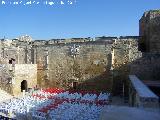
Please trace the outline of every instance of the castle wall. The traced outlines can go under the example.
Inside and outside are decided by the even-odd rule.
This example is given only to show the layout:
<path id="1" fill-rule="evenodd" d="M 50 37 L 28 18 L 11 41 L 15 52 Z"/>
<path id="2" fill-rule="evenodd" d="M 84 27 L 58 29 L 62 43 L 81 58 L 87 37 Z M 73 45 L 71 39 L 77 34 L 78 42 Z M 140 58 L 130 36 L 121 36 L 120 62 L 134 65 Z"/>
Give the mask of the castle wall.
<path id="1" fill-rule="evenodd" d="M 103 41 L 96 41 L 80 43 L 72 43 L 50 44 L 42 42 L 32 47 L 33 51 L 34 61 L 37 65 L 38 69 L 38 83 L 39 87 L 60 87 L 68 89 L 72 88 L 72 82 L 78 82 L 78 89 L 90 89 L 107 90 L 112 91 L 113 80 L 119 81 L 127 79 L 127 75 L 129 74 L 129 69 L 128 71 L 127 65 L 133 61 L 141 57 L 141 53 L 138 49 L 138 37 L 132 36 L 124 36 L 119 39 Z M 71 48 L 74 46 L 79 49 L 75 56 L 71 53 Z M 111 55 L 114 49 L 114 56 Z M 114 71 L 111 70 L 112 66 L 114 69 Z M 114 73 L 114 78 L 112 77 Z"/>
<path id="2" fill-rule="evenodd" d="M 35 64 L 1 64 L 0 67 L 0 85 L 1 89 L 2 89 L 13 95 L 17 95 L 21 93 L 21 82 L 24 80 L 28 81 L 27 82 L 27 88 L 25 89 L 30 88 L 34 88 L 37 84 L 37 65 Z"/>
<path id="3" fill-rule="evenodd" d="M 12 81 L 13 87 L 12 85 L 13 90 L 13 94 L 15 95 L 19 95 L 17 94 L 21 93 L 21 84 L 23 80 L 26 80 L 27 82 L 27 86 L 28 88 L 32 88 L 36 87 L 37 83 L 37 65 L 35 64 L 15 64 L 14 73 L 14 78 L 13 76 Z"/>
<path id="4" fill-rule="evenodd" d="M 6 91 L 11 94 L 13 94 L 12 88 L 12 84 L 10 84 L 12 80 L 13 74 L 11 73 L 13 72 L 9 70 L 12 70 L 12 66 L 9 64 L 0 64 L 0 88 Z"/>
<path id="5" fill-rule="evenodd" d="M 120 66 L 128 63 L 132 63 L 131 62 L 136 60 L 136 59 L 141 57 L 141 53 L 142 52 L 138 51 L 138 40 L 140 39 L 136 38 L 126 38 L 128 39 L 124 38 L 126 39 L 120 38 L 122 39 L 117 40 L 113 45 L 115 57 L 114 58 L 114 63 L 115 67 L 120 67 Z"/>
<path id="6" fill-rule="evenodd" d="M 144 85 L 139 78 L 136 77 L 138 76 L 133 75 L 129 75 L 130 85 L 129 94 L 130 92 L 129 97 L 129 104 L 134 107 L 145 108 L 159 108 L 159 97 L 152 92 L 146 85 Z"/>
<path id="7" fill-rule="evenodd" d="M 112 44 L 105 45 L 103 44 L 95 44 L 89 43 L 87 44 L 77 44 L 75 45 L 79 46 L 79 51 L 75 56 L 72 56 L 71 49 L 74 45 L 74 44 L 61 45 L 53 46 L 54 45 L 48 46 L 39 46 L 34 48 L 35 53 L 34 55 L 36 59 L 36 62 L 38 66 L 38 82 L 41 87 L 56 87 L 54 86 L 60 87 L 69 88 L 72 86 L 72 82 L 77 81 L 79 85 L 77 85 L 81 88 L 86 89 L 95 89 L 96 84 L 97 85 L 96 89 L 111 89 L 111 84 L 106 84 L 110 82 L 110 78 L 111 58 L 111 50 Z M 47 56 L 48 53 L 48 59 L 46 62 Z M 48 84 L 48 83 L 52 83 L 53 84 Z"/>
<path id="8" fill-rule="evenodd" d="M 134 74 L 140 78 L 140 79 L 145 80 L 160 80 L 160 65 L 159 60 L 160 62 L 160 56 L 159 54 L 151 53 L 143 53 L 142 55 L 143 57 L 132 62 L 132 64 L 130 66 L 130 74 Z"/>
<path id="9" fill-rule="evenodd" d="M 32 61 L 31 56 L 31 49 L 30 45 L 26 44 L 23 44 L 23 42 L 20 43 L 22 44 L 18 43 L 18 45 L 12 45 L 12 44 L 8 46 L 7 44 L 6 46 L 6 41 L 4 42 L 2 42 L 0 46 L 1 46 L 0 55 L 0 59 L 1 57 L 0 62 L 2 64 L 8 64 L 9 62 L 9 60 L 14 59 L 15 59 L 15 63 L 18 64 L 31 64 Z"/>
<path id="10" fill-rule="evenodd" d="M 114 94 L 115 95 L 123 95 L 127 94 L 128 90 L 127 88 L 128 84 L 127 79 L 128 81 L 128 76 L 130 72 L 130 68 L 127 66 L 137 59 L 140 59 L 142 57 L 142 53 L 139 51 L 138 50 L 138 38 L 131 37 L 127 37 L 127 36 L 125 37 L 121 37 L 121 39 L 116 40 L 114 44 L 113 45 L 113 52 L 114 52 L 113 56 L 114 58 L 112 59 L 113 65 L 112 78 L 113 76 L 113 86 L 112 91 Z M 126 88 L 125 90 L 123 89 Z"/>
<path id="11" fill-rule="evenodd" d="M 42 40 L 42 41 L 38 40 L 34 41 L 30 44 L 26 45 L 27 44 L 24 40 L 24 44 L 22 41 L 18 42 L 16 40 L 13 42 L 18 44 L 18 47 L 15 47 L 15 57 L 16 63 L 23 64 L 37 64 L 37 83 L 40 88 L 55 87 L 59 87 L 67 89 L 72 89 L 73 82 L 77 82 L 77 89 L 104 90 L 112 91 L 113 81 L 117 81 L 114 84 L 118 84 L 116 83 L 126 79 L 129 71 L 127 68 L 127 64 L 131 62 L 140 57 L 140 53 L 138 50 L 138 36 L 121 36 L 119 40 L 119 38 L 108 37 L 102 40 L 84 42 L 85 39 L 81 39 L 77 42 L 73 42 L 73 40 L 65 43 L 63 39 L 60 43 L 47 41 Z M 8 53 L 9 47 L 4 51 Z M 17 46 L 15 43 L 13 46 Z M 115 89 L 120 90 L 116 88 L 116 86 Z"/>
<path id="12" fill-rule="evenodd" d="M 103 38 L 103 40 L 91 41 L 83 41 L 86 39 L 81 39 L 76 42 L 72 42 L 76 40 L 68 41 L 62 40 L 58 43 L 54 41 L 55 42 L 40 40 L 32 41 L 32 43 L 27 43 L 26 41 L 22 42 L 22 41 L 18 42 L 15 39 L 13 47 L 18 45 L 15 50 L 16 58 L 16 63 L 23 64 L 37 64 L 37 83 L 40 88 L 55 87 L 59 87 L 67 89 L 72 89 L 73 85 L 73 82 L 77 82 L 77 89 L 100 90 L 114 91 L 113 89 L 120 91 L 118 87 L 127 79 L 127 75 L 129 74 L 129 70 L 127 65 L 136 59 L 141 57 L 141 53 L 138 49 L 138 41 L 139 37 L 135 36 L 121 36 L 120 38 L 112 37 Z M 8 52 L 9 46 L 5 52 Z"/>
<path id="13" fill-rule="evenodd" d="M 145 50 L 143 51 L 150 52 L 160 52 L 160 10 L 150 10 L 152 11 L 145 12 L 141 19 L 140 18 L 139 27 L 139 35 L 143 37 L 141 39 L 140 42 L 140 47 Z"/>

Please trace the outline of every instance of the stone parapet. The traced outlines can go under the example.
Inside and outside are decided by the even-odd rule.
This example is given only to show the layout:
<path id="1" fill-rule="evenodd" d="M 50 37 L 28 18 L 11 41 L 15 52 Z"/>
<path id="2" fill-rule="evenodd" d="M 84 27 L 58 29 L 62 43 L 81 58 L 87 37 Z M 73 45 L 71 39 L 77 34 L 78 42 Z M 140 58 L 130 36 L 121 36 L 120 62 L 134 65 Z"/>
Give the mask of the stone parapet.
<path id="1" fill-rule="evenodd" d="M 159 97 L 152 92 L 144 83 L 134 75 L 129 75 L 130 84 L 129 93 L 129 102 L 131 106 L 143 108 L 159 108 Z"/>

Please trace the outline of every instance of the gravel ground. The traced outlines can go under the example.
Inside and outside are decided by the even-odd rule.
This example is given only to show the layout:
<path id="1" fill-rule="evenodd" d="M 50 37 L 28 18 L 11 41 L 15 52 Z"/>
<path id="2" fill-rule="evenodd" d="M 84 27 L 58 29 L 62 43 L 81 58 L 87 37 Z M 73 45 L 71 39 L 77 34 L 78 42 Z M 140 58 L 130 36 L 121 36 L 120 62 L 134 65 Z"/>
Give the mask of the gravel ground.
<path id="1" fill-rule="evenodd" d="M 10 99 L 14 97 L 13 96 L 4 91 L 0 89 L 0 104 L 1 102 L 5 102 L 5 101 Z"/>
<path id="2" fill-rule="evenodd" d="M 149 111 L 142 109 L 121 106 L 115 106 L 111 105 L 106 107 L 102 110 L 102 112 L 100 118 L 100 120 L 160 120 L 160 111 L 158 108 L 156 113 L 155 110 L 151 111 Z"/>

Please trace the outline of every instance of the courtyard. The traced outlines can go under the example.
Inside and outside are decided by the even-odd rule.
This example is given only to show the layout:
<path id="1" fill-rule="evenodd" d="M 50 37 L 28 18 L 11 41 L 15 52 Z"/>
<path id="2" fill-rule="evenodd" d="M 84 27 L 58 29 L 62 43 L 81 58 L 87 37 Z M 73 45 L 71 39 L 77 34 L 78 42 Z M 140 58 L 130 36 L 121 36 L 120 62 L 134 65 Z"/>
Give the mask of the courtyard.
<path id="1" fill-rule="evenodd" d="M 26 119 L 33 120 L 98 120 L 100 116 L 102 109 L 109 104 L 109 99 L 110 95 L 109 93 L 90 91 L 78 91 L 70 90 L 70 91 L 54 88 L 55 89 L 51 88 L 52 89 L 44 89 L 37 91 L 32 94 L 23 96 L 24 97 L 17 98 L 13 98 L 5 102 L 2 102 L 0 106 L 0 112 L 2 113 L 9 118 L 20 120 L 28 120 Z"/>

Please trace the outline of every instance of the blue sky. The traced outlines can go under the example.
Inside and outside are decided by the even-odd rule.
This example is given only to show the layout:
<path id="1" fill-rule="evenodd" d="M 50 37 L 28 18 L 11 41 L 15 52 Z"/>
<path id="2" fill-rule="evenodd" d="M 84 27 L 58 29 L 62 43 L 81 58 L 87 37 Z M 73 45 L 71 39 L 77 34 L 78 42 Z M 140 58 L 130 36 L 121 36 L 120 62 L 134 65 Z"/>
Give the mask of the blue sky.
<path id="1" fill-rule="evenodd" d="M 21 4 L 17 5 L 9 4 L 0 4 L 0 38 L 6 37 L 7 38 L 15 38 L 21 35 L 25 35 L 26 34 L 31 36 L 35 39 L 42 39 L 61 38 L 84 37 L 108 36 L 134 35 L 138 35 L 139 31 L 139 20 L 145 11 L 152 9 L 160 9 L 160 0 L 76 0 L 76 2 L 73 0 L 73 4 L 69 5 L 66 1 L 68 0 L 62 0 L 65 4 L 61 5 L 59 0 L 49 0 L 48 1 L 59 2 L 51 6 L 42 4 L 37 5 L 32 3 L 31 5 L 25 5 L 25 6 Z M 47 0 L 35 0 L 36 2 L 40 1 L 42 3 Z M 21 1 L 19 0 L 3 0 L 6 1 Z M 23 4 L 28 0 L 22 0 Z"/>

